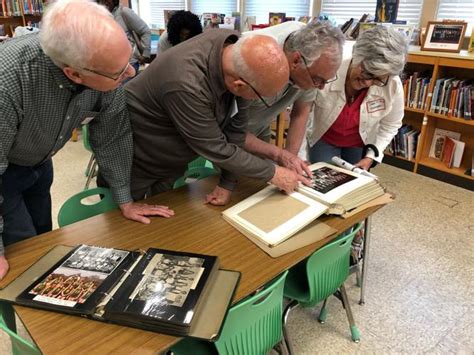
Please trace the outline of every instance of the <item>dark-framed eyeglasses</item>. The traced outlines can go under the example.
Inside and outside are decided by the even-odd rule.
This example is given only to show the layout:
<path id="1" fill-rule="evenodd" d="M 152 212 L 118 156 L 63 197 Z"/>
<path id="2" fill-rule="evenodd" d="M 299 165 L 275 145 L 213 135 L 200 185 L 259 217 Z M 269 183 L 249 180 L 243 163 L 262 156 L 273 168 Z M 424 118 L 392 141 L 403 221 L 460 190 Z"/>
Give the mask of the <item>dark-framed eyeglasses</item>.
<path id="1" fill-rule="evenodd" d="M 126 72 L 128 69 L 130 65 L 128 62 L 124 68 L 123 68 L 119 74 L 115 75 L 113 75 L 105 73 L 91 69 L 83 67 L 82 70 L 84 70 L 101 76 L 105 77 L 114 81 L 116 81 L 123 77 L 123 76 Z"/>
<path id="2" fill-rule="evenodd" d="M 334 78 L 326 80 L 318 76 L 313 77 L 313 75 L 311 74 L 305 58 L 302 54 L 301 57 L 303 61 L 307 72 L 313 83 L 313 86 L 317 87 L 321 85 L 325 85 L 335 81 L 338 79 L 337 74 L 336 75 Z"/>
<path id="3" fill-rule="evenodd" d="M 387 85 L 390 78 L 390 74 L 384 79 L 377 77 L 374 75 L 366 71 L 363 65 L 363 63 L 360 63 L 361 72 L 360 75 L 361 79 L 365 81 L 372 81 L 374 85 L 381 87 L 383 87 Z"/>
<path id="4" fill-rule="evenodd" d="M 249 86 L 256 95 L 267 108 L 269 108 L 272 106 L 268 104 L 263 97 L 249 82 L 244 79 L 240 77 L 240 81 L 241 79 L 245 84 Z"/>

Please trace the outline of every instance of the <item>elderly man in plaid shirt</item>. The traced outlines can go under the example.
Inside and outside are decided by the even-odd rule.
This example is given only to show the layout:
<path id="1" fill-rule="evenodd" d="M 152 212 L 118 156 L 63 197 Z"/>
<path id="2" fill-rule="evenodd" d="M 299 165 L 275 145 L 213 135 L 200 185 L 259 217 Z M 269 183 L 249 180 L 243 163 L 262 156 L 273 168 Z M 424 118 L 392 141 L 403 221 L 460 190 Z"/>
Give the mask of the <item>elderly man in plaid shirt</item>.
<path id="1" fill-rule="evenodd" d="M 44 15 L 40 34 L 31 34 L 0 44 L 0 201 L 3 205 L 0 214 L 0 279 L 4 277 L 9 268 L 3 246 L 52 230 L 50 189 L 53 179 L 52 156 L 66 144 L 73 129 L 83 123 L 90 122 L 90 141 L 102 173 L 109 184 L 115 200 L 126 218 L 150 224 L 149 215 L 169 217 L 175 213 L 165 206 L 152 206 L 133 203 L 130 191 L 131 164 L 133 152 L 132 135 L 121 82 L 136 73 L 128 62 L 132 49 L 123 31 L 105 8 L 89 0 L 59 0 L 48 6 Z"/>

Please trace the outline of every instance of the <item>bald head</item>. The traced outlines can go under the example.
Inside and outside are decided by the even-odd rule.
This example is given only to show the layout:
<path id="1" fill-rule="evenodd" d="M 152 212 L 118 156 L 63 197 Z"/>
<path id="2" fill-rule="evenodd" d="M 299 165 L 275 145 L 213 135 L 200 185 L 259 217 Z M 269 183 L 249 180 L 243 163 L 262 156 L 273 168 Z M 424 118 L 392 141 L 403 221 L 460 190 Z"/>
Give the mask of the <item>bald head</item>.
<path id="1" fill-rule="evenodd" d="M 40 34 L 41 45 L 45 53 L 58 65 L 62 67 L 67 65 L 78 68 L 87 67 L 92 62 L 99 61 L 103 58 L 112 56 L 121 51 L 131 50 L 125 34 L 121 27 L 116 23 L 108 10 L 103 6 L 89 0 L 58 0 L 47 5 L 42 22 L 42 28 Z"/>
<path id="2" fill-rule="evenodd" d="M 287 59 L 283 51 L 272 37 L 261 35 L 252 35 L 239 39 L 232 49 L 232 58 L 235 75 L 249 83 L 263 96 L 271 97 L 276 95 L 288 81 L 289 77 L 289 68 Z"/>

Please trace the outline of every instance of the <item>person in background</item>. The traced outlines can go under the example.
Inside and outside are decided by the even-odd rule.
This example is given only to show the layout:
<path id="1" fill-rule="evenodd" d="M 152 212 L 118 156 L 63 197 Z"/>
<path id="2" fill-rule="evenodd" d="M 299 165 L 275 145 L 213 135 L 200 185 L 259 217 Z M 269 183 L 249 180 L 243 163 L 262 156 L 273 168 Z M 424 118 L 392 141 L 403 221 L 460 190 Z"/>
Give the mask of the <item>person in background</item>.
<path id="1" fill-rule="evenodd" d="M 209 160 L 222 169 L 220 182 L 206 198 L 207 202 L 216 205 L 223 205 L 222 196 L 235 187 L 236 174 L 269 181 L 287 192 L 293 191 L 300 180 L 310 186 L 310 180 L 290 170 L 276 166 L 271 162 L 252 155 L 243 149 L 248 115 L 248 100 L 264 96 L 274 96 L 288 82 L 289 70 L 285 55 L 275 40 L 268 36 L 251 36 L 238 40 L 238 32 L 222 29 L 205 32 L 166 51 L 155 59 L 144 73 L 125 85 L 134 139 L 134 156 L 132 172 L 132 193 L 135 199 L 140 199 L 172 188 L 174 181 L 184 173 L 189 162 L 199 156 Z"/>
<path id="2" fill-rule="evenodd" d="M 147 24 L 131 9 L 120 5 L 120 0 L 98 0 L 99 3 L 107 7 L 112 14 L 114 18 L 120 25 L 125 32 L 133 48 L 133 53 L 130 59 L 130 63 L 138 74 L 139 65 L 145 63 L 150 59 L 151 43 L 151 31 Z"/>
<path id="3" fill-rule="evenodd" d="M 160 37 L 158 44 L 158 54 L 162 53 L 166 50 L 197 35 L 201 34 L 203 32 L 201 22 L 198 16 L 189 11 L 180 10 L 174 13 L 169 20 L 167 26 L 167 31 L 164 31 Z"/>
<path id="4" fill-rule="evenodd" d="M 288 82 L 285 86 L 276 96 L 252 101 L 249 110 L 249 122 L 245 145 L 246 150 L 261 157 L 273 160 L 281 166 L 292 169 L 299 174 L 305 173 L 311 177 L 311 173 L 306 162 L 297 156 L 306 132 L 306 127 L 309 114 L 318 89 L 323 89 L 325 85 L 335 80 L 337 71 L 341 63 L 344 37 L 340 29 L 327 22 L 312 21 L 307 25 L 300 22 L 291 21 L 260 30 L 245 32 L 243 36 L 255 34 L 267 35 L 275 38 L 285 54 L 290 68 L 290 77 Z M 286 110 L 291 105 L 290 122 L 285 148 L 281 149 L 274 145 L 269 143 L 271 134 L 270 125 L 278 114 Z"/>
<path id="5" fill-rule="evenodd" d="M 103 175 L 109 184 L 115 201 L 126 218 L 147 223 L 151 222 L 145 215 L 173 216 L 173 212 L 166 207 L 134 204 L 130 192 L 130 174 L 133 151 L 132 136 L 123 88 L 120 82 L 136 74 L 128 62 L 132 49 L 126 35 L 104 7 L 88 0 L 59 0 L 49 4 L 44 13 L 41 32 L 12 39 L 0 44 L 0 160 L 0 204 L 0 251 L 0 279 L 6 275 L 9 265 L 4 252 L 4 246 L 50 231 L 52 226 L 50 187 L 53 181 L 53 169 L 52 158 L 68 141 L 74 128 L 85 122 L 90 122 L 90 142 Z"/>
<path id="6" fill-rule="evenodd" d="M 360 34 L 351 51 L 347 50 L 338 74 L 338 79 L 316 94 L 312 127 L 307 133 L 309 147 L 309 157 L 311 162 L 330 162 L 333 156 L 337 156 L 367 171 L 375 162 L 382 162 L 383 152 L 401 127 L 404 114 L 404 103 L 403 88 L 399 75 L 403 70 L 408 56 L 408 45 L 403 35 L 388 27 L 378 26 Z M 370 149 L 362 156 L 364 146 L 369 144 L 375 146 L 378 153 Z"/>

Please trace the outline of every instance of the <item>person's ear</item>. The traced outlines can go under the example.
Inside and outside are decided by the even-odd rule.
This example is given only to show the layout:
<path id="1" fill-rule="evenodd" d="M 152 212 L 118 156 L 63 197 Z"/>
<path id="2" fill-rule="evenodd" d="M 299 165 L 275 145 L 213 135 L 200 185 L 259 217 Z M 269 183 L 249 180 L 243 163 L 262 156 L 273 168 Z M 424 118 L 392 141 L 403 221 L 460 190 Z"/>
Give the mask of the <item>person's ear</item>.
<path id="1" fill-rule="evenodd" d="M 290 69 L 290 70 L 294 70 L 298 68 L 301 65 L 302 59 L 300 52 L 296 51 L 291 54 Z"/>
<path id="2" fill-rule="evenodd" d="M 231 85 L 234 92 L 239 93 L 240 93 L 247 89 L 248 86 L 245 82 L 240 79 L 236 79 L 231 82 Z"/>
<path id="3" fill-rule="evenodd" d="M 83 82 L 82 75 L 76 70 L 70 67 L 64 67 L 63 69 L 63 73 L 72 81 L 77 84 L 82 84 Z"/>

